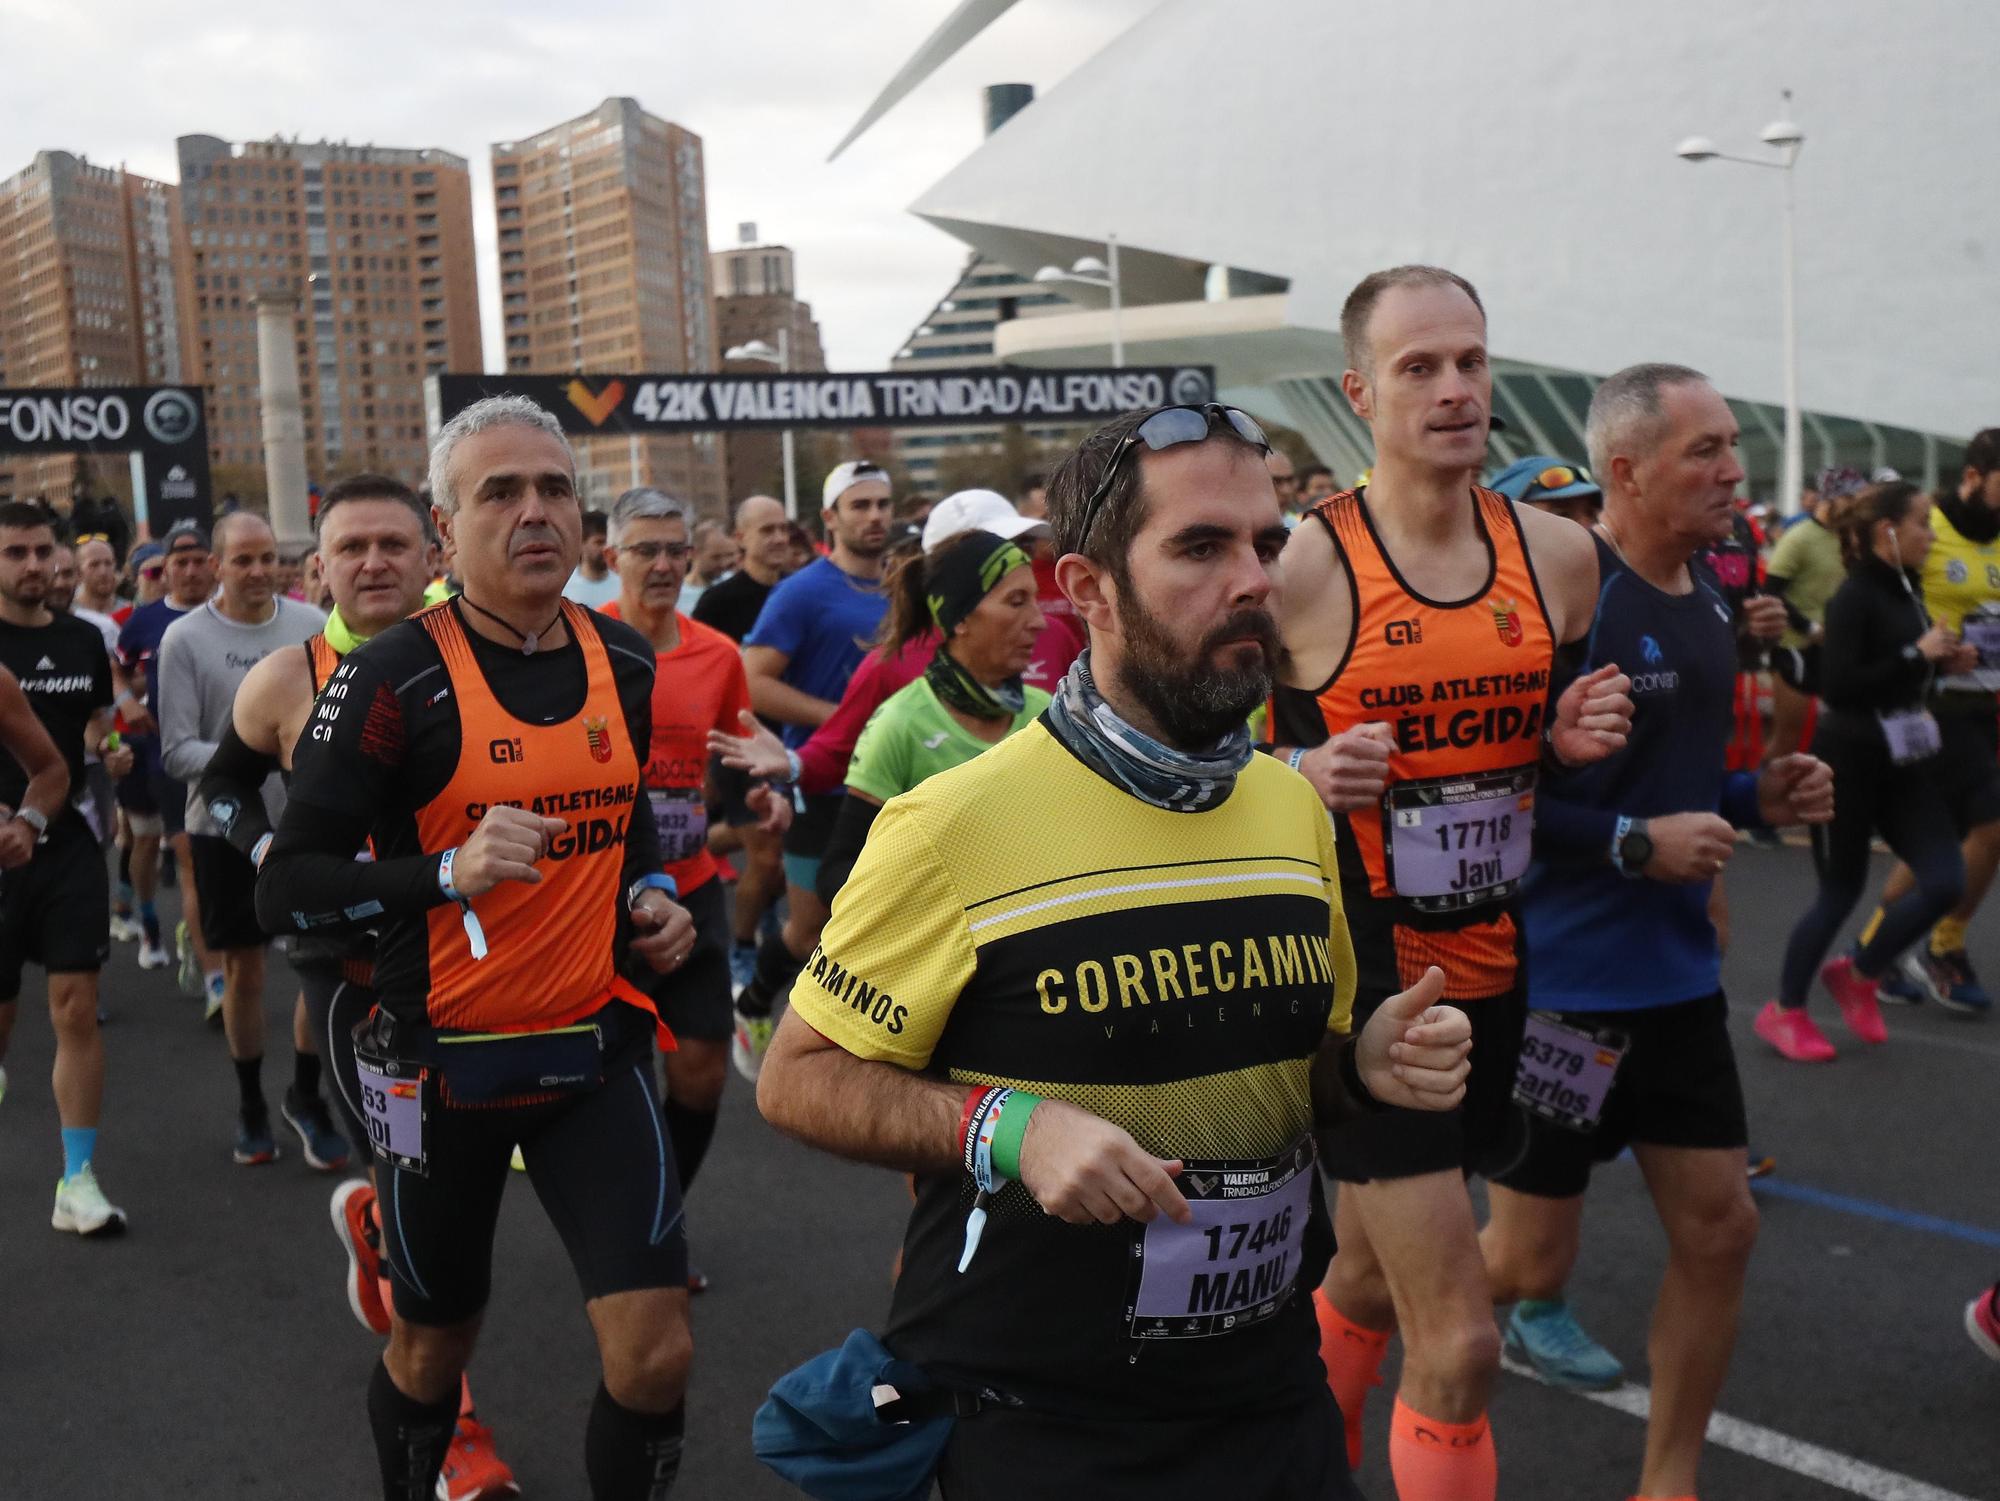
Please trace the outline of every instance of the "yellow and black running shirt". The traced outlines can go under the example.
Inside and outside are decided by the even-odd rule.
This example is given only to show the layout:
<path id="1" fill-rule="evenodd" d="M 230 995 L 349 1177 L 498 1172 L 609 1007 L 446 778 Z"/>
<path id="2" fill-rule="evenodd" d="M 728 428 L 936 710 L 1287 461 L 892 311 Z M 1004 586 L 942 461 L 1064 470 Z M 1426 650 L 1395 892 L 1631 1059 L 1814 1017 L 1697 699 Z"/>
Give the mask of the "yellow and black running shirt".
<path id="1" fill-rule="evenodd" d="M 1933 507 L 1931 517 L 1936 539 L 1925 561 L 1922 574 L 1924 600 L 1933 620 L 1960 634 L 1979 650 L 1979 664 L 1968 672 L 1942 677 L 1937 686 L 1950 691 L 1991 694 L 2000 689 L 2000 537 L 1983 542 L 1967 536 L 1952 520 L 1948 502 Z"/>
<path id="2" fill-rule="evenodd" d="M 1264 756 L 1252 759 L 1221 806 L 1192 815 L 1154 808 L 1100 778 L 1038 722 L 967 764 L 936 775 L 885 806 L 790 999 L 800 1018 L 851 1054 L 968 1084 L 1004 1083 L 1077 1105 L 1126 1129 L 1147 1152 L 1188 1162 L 1212 1193 L 1230 1165 L 1296 1160 L 1313 1127 L 1308 1072 L 1327 1032 L 1346 1033 L 1355 985 L 1330 821 L 1306 781 Z M 1310 1299 L 1333 1245 L 1317 1175 L 1308 1158 L 1297 1193 L 1299 1239 L 1252 1274 L 1196 1278 L 1193 1317 L 1138 1325 L 1134 1264 L 1151 1254 L 1137 1225 L 1073 1227 L 1045 1214 L 1018 1183 L 1001 1190 L 969 1271 L 957 1271 L 974 1186 L 964 1171 L 919 1180 L 888 1332 L 890 1347 L 941 1375 L 1076 1412 L 1134 1415 L 1255 1408 L 1308 1395 L 1323 1378 Z"/>

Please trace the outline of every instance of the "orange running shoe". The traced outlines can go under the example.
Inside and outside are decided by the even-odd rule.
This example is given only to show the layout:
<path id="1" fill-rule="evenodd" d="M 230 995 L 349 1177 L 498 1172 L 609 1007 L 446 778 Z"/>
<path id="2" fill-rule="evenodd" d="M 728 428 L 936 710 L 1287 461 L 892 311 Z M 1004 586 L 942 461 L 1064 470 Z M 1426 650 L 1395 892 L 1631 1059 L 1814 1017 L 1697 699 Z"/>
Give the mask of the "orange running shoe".
<path id="1" fill-rule="evenodd" d="M 384 1295 L 376 1209 L 376 1192 L 365 1179 L 348 1179 L 335 1190 L 330 1203 L 330 1216 L 348 1260 L 346 1287 L 349 1305 L 357 1320 L 372 1332 L 383 1336 L 391 1331 L 391 1317 Z"/>
<path id="2" fill-rule="evenodd" d="M 509 1468 L 497 1455 L 490 1430 L 470 1412 L 463 1412 L 459 1418 L 436 1488 L 438 1501 L 495 1501 L 499 1498 L 520 1495 L 520 1489 Z"/>

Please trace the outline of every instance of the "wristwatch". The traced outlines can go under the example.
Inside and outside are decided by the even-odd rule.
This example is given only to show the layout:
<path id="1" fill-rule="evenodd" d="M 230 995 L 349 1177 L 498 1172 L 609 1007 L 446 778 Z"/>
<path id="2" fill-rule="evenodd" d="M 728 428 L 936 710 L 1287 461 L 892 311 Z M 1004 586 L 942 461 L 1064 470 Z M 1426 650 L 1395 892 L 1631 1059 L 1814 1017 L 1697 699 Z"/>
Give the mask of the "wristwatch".
<path id="1" fill-rule="evenodd" d="M 670 900 L 678 900 L 678 886 L 673 877 L 663 872 L 654 872 L 642 875 L 632 882 L 626 892 L 628 911 L 649 890 L 659 890 L 664 892 Z"/>
<path id="2" fill-rule="evenodd" d="M 1639 878 L 1654 852 L 1654 845 L 1648 832 L 1646 820 L 1621 816 L 1617 821 L 1610 853 L 1612 863 L 1627 880 Z"/>
<path id="3" fill-rule="evenodd" d="M 49 823 L 47 817 L 38 809 L 28 806 L 23 806 L 15 811 L 13 817 L 28 824 L 36 832 L 36 843 L 41 844 L 47 841 Z"/>

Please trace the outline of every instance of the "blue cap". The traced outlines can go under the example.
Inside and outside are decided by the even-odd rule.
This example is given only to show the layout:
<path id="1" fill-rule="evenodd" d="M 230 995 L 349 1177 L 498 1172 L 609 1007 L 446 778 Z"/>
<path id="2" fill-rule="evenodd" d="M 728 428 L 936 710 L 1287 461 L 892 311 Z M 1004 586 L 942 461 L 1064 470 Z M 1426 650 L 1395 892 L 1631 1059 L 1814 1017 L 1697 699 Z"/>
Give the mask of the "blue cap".
<path id="1" fill-rule="evenodd" d="M 1582 464 L 1549 455 L 1527 455 L 1502 469 L 1488 481 L 1488 487 L 1517 502 L 1526 503 L 1602 494 L 1601 488 Z"/>

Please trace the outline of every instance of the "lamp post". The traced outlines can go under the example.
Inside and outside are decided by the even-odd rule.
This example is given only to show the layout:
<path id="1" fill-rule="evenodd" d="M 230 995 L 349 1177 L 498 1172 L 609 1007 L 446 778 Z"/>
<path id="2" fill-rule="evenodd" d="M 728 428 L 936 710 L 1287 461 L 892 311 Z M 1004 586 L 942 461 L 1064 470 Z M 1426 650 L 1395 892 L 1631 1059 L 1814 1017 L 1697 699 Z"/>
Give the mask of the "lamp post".
<path id="1" fill-rule="evenodd" d="M 1798 386 L 1798 357 L 1795 294 L 1796 271 L 1794 166 L 1806 136 L 1790 118 L 1791 92 L 1784 92 L 1784 116 L 1765 127 L 1759 138 L 1777 154 L 1764 157 L 1739 155 L 1721 151 L 1709 137 L 1688 137 L 1677 147 L 1677 155 L 1691 163 L 1719 160 L 1779 171 L 1782 188 L 1782 309 L 1783 377 L 1785 411 L 1780 510 L 1785 516 L 1798 512 L 1803 486 L 1802 422 Z"/>
<path id="2" fill-rule="evenodd" d="M 1052 265 L 1041 267 L 1032 278 L 1037 284 L 1074 283 L 1108 291 L 1110 300 L 1112 361 L 1114 368 L 1124 368 L 1122 332 L 1122 288 L 1117 237 L 1113 234 L 1106 236 L 1107 260 L 1088 255 L 1078 258 L 1068 270 Z"/>
<path id="3" fill-rule="evenodd" d="M 727 350 L 724 359 L 746 360 L 772 364 L 781 373 L 789 373 L 789 329 L 781 326 L 776 333 L 777 343 L 775 347 L 755 339 Z M 798 520 L 794 434 L 788 425 L 780 432 L 785 484 L 785 509 L 788 520 Z"/>

